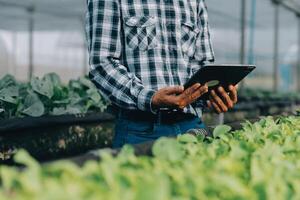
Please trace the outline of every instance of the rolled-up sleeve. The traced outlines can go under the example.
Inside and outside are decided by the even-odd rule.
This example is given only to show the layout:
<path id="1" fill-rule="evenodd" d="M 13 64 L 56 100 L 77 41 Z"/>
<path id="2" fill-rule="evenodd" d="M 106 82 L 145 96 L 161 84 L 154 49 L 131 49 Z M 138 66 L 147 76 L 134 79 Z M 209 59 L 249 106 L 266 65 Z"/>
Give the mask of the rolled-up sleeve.
<path id="1" fill-rule="evenodd" d="M 199 7 L 198 12 L 199 10 L 198 17 L 199 25 L 198 25 L 201 29 L 200 36 L 200 40 L 196 41 L 199 42 L 196 44 L 198 48 L 197 49 L 196 55 L 198 55 L 200 59 L 211 62 L 214 62 L 215 58 L 215 57 L 212 45 L 211 38 L 209 23 L 208 16 L 207 6 L 205 0 L 199 0 Z"/>
<path id="2" fill-rule="evenodd" d="M 114 104 L 125 109 L 138 109 L 144 111 L 149 111 L 153 112 L 151 108 L 151 100 L 155 93 L 155 91 L 144 87 L 141 81 L 123 65 L 120 63 L 122 44 L 123 35 L 121 27 L 122 25 L 120 4 L 118 0 L 87 0 L 88 10 L 86 14 L 86 31 L 88 44 L 90 69 L 89 76 L 91 80 L 99 90 L 102 95 L 108 99 Z"/>

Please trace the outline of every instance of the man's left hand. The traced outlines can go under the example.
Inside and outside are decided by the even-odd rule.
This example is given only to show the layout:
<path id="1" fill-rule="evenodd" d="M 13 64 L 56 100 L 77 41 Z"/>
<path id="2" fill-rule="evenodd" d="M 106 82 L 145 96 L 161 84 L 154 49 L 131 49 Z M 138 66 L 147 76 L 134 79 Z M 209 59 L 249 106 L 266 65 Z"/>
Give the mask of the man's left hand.
<path id="1" fill-rule="evenodd" d="M 215 111 L 218 114 L 226 112 L 230 109 L 234 107 L 238 100 L 237 93 L 237 86 L 230 85 L 228 89 L 228 93 L 223 87 L 218 87 L 218 89 L 216 90 L 212 90 L 209 95 L 209 100 L 207 103 L 209 108 L 213 108 Z"/>

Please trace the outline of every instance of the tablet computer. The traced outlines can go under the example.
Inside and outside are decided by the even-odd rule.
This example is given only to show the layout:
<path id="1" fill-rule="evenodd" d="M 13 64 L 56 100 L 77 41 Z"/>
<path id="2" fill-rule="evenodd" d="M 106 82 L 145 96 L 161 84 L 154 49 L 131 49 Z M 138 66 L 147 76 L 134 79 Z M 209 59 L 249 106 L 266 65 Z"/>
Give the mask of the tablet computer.
<path id="1" fill-rule="evenodd" d="M 219 86 L 223 86 L 224 88 L 228 88 L 229 85 L 235 85 L 239 83 L 241 81 L 257 67 L 254 65 L 249 65 L 229 64 L 208 64 L 210 65 L 206 65 L 198 70 L 187 82 L 184 86 L 185 90 L 196 83 L 201 83 L 199 84 L 203 85 L 207 82 L 209 90 L 215 89 L 219 87 Z M 201 99 L 208 99 L 208 95 L 204 95 Z"/>

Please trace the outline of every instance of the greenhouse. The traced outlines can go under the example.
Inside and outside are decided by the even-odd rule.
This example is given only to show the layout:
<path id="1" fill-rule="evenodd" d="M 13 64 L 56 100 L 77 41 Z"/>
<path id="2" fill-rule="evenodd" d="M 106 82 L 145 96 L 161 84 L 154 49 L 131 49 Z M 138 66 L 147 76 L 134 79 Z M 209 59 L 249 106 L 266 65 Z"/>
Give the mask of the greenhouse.
<path id="1" fill-rule="evenodd" d="M 300 0 L 167 0 L 161 1 L 109 0 L 0 0 L 0 199 L 50 199 L 161 200 L 244 199 L 273 200 L 300 199 Z"/>

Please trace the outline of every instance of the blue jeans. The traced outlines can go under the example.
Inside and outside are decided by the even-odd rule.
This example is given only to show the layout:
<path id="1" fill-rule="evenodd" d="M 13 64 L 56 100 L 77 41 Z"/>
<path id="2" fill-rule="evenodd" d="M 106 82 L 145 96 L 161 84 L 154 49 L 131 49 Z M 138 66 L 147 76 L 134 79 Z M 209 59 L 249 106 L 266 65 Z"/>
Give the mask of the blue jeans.
<path id="1" fill-rule="evenodd" d="M 171 124 L 163 124 L 159 122 L 135 121 L 130 120 L 120 117 L 116 119 L 115 134 L 113 142 L 113 148 L 119 148 L 126 144 L 136 144 L 143 143 L 148 141 L 155 140 L 163 136 L 175 136 L 186 133 L 189 129 L 196 129 L 205 128 L 205 126 L 201 119 L 195 116 L 195 118 L 175 123 Z"/>

